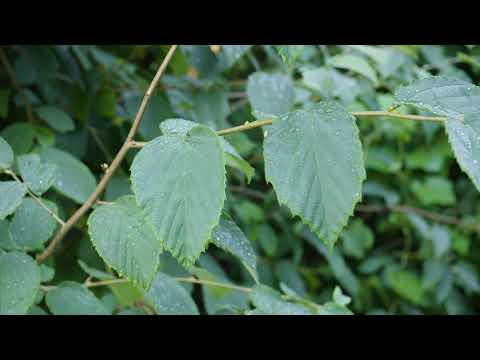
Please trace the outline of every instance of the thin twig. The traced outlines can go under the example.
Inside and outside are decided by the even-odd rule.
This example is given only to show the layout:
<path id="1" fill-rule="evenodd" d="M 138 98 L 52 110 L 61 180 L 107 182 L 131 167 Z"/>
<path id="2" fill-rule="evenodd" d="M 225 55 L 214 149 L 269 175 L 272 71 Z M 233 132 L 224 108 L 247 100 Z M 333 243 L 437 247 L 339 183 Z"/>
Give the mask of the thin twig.
<path id="1" fill-rule="evenodd" d="M 34 119 L 32 106 L 28 98 L 17 81 L 14 70 L 7 57 L 4 50 L 0 46 L 0 59 L 2 62 L 9 77 L 12 84 L 15 88 L 21 95 L 25 103 L 25 108 L 28 120 L 31 124 Z"/>
<path id="2" fill-rule="evenodd" d="M 27 191 L 30 196 L 45 210 L 49 213 L 49 215 L 53 217 L 61 226 L 65 226 L 65 222 L 59 217 L 41 201 L 42 200 L 38 197 L 27 187 Z M 13 178 L 13 179 L 19 183 L 23 184 L 23 183 L 16 175 L 12 170 L 6 170 L 3 172 L 9 175 Z"/>
<path id="3" fill-rule="evenodd" d="M 37 256 L 37 262 L 41 263 L 42 262 L 51 255 L 56 247 L 74 225 L 92 206 L 103 191 L 115 171 L 119 166 L 130 148 L 130 143 L 133 139 L 139 126 L 151 96 L 153 93 L 160 79 L 171 59 L 178 45 L 172 45 L 145 94 L 142 102 L 131 127 L 126 139 L 124 143 L 110 165 L 107 169 L 103 177 L 98 184 L 95 190 L 88 199 L 68 220 L 57 233 L 46 249 L 42 253 Z"/>
<path id="4" fill-rule="evenodd" d="M 360 204 L 356 206 L 356 211 L 368 213 L 382 213 L 391 211 L 396 212 L 408 214 L 409 213 L 414 213 L 426 218 L 435 222 L 451 225 L 455 225 L 469 230 L 474 230 L 480 233 L 480 226 L 466 223 L 460 219 L 451 216 L 440 214 L 423 209 L 405 205 L 393 205 L 389 206 L 375 205 L 364 205 Z"/>

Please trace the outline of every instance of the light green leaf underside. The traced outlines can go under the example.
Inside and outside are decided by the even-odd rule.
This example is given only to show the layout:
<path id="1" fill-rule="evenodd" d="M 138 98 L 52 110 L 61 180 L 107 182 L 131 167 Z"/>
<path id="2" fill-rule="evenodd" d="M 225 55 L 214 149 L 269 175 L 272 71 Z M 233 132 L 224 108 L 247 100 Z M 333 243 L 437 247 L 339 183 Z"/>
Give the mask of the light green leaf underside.
<path id="1" fill-rule="evenodd" d="M 27 192 L 27 187 L 25 184 L 14 181 L 5 181 L 0 183 L 0 220 L 4 219 L 15 211 L 21 203 L 23 198 Z"/>
<path id="2" fill-rule="evenodd" d="M 228 141 L 221 137 L 220 141 L 224 150 L 226 165 L 236 168 L 241 171 L 246 175 L 248 184 L 254 176 L 254 168 L 238 154 L 236 150 Z M 193 128 L 199 124 L 197 123 L 182 119 L 169 119 L 164 121 L 159 125 L 163 135 L 184 135 Z"/>
<path id="3" fill-rule="evenodd" d="M 374 84 L 378 84 L 378 79 L 376 74 L 374 70 L 366 60 L 361 57 L 354 55 L 346 54 L 342 54 L 330 58 L 328 61 L 329 64 L 337 68 L 346 69 L 360 74 L 371 80 Z"/>
<path id="4" fill-rule="evenodd" d="M 217 246 L 239 258 L 256 282 L 258 282 L 258 276 L 256 267 L 257 259 L 255 252 L 250 242 L 246 237 L 238 226 L 232 221 L 225 218 L 221 218 L 218 226 L 212 231 L 212 242 Z"/>
<path id="5" fill-rule="evenodd" d="M 1 137 L 0 138 L 0 170 L 10 168 L 13 162 L 14 156 L 13 151 L 9 144 Z"/>
<path id="6" fill-rule="evenodd" d="M 142 208 L 147 219 L 153 224 L 158 235 L 168 250 L 181 262 L 194 263 L 207 244 L 213 228 L 218 224 L 225 197 L 225 168 L 223 150 L 219 139 L 213 131 L 205 126 L 200 125 L 193 128 L 185 135 L 164 135 L 146 144 L 135 158 L 131 169 L 132 187 L 138 202 Z"/>
<path id="7" fill-rule="evenodd" d="M 52 314 L 57 315 L 111 315 L 103 303 L 90 291 L 79 283 L 71 282 L 63 282 L 57 287 L 49 291 L 46 296 L 46 303 Z"/>
<path id="8" fill-rule="evenodd" d="M 42 161 L 56 166 L 54 185 L 53 186 L 58 192 L 68 197 L 78 203 L 82 205 L 95 190 L 96 186 L 96 179 L 87 166 L 69 153 L 53 148 L 46 148 L 39 153 L 40 157 Z"/>
<path id="9" fill-rule="evenodd" d="M 299 215 L 304 223 L 329 246 L 333 246 L 341 230 L 347 223 L 356 203 L 361 199 L 362 183 L 366 176 L 364 167 L 362 150 L 355 119 L 341 106 L 332 102 L 323 102 L 309 110 L 300 110 L 284 115 L 273 123 L 265 140 L 264 151 L 266 178 L 273 186 L 280 203 L 288 206 L 294 215 Z"/>
<path id="10" fill-rule="evenodd" d="M 312 313 L 302 306 L 298 304 L 290 303 L 283 300 L 278 292 L 264 285 L 256 285 L 250 295 L 250 299 L 256 308 L 257 313 L 268 315 L 311 315 Z"/>
<path id="11" fill-rule="evenodd" d="M 21 315 L 26 314 L 29 308 L 34 302 L 36 296 L 40 286 L 40 271 L 35 261 L 24 253 L 14 252 L 0 254 L 0 315 Z"/>
<path id="12" fill-rule="evenodd" d="M 150 303 L 154 307 L 155 311 L 158 315 L 198 315 L 199 313 L 196 305 L 187 291 L 173 278 L 163 273 L 158 272 L 145 298 L 146 301 Z"/>
<path id="13" fill-rule="evenodd" d="M 74 130 L 75 126 L 73 121 L 69 115 L 63 111 L 53 106 L 46 105 L 40 107 L 35 110 L 37 114 L 40 118 L 44 120 L 54 129 L 60 132 L 66 132 Z"/>
<path id="14" fill-rule="evenodd" d="M 262 72 L 256 72 L 249 76 L 247 84 L 247 95 L 256 117 L 274 116 L 278 116 L 287 112 L 292 108 L 295 100 L 295 93 L 292 80 L 288 76 L 280 74 L 270 74 Z"/>
<path id="15" fill-rule="evenodd" d="M 57 227 L 56 221 L 43 207 L 30 197 L 25 197 L 15 213 L 10 224 L 10 231 L 12 239 L 18 249 L 27 250 L 35 250 L 42 249 L 43 244 L 52 236 Z M 57 215 L 58 209 L 55 203 L 43 199 L 42 203 Z"/>
<path id="16" fill-rule="evenodd" d="M 420 80 L 409 85 L 401 88 L 396 92 L 395 97 L 399 102 L 412 105 L 429 110 L 434 113 L 449 118 L 445 123 L 446 131 L 455 156 L 461 168 L 470 178 L 480 192 L 480 88 L 468 82 L 450 77 L 437 76 Z"/>
<path id="17" fill-rule="evenodd" d="M 36 195 L 40 195 L 47 191 L 53 184 L 55 180 L 56 167 L 54 164 L 42 163 L 40 157 L 36 154 L 28 154 L 17 157 L 17 162 L 18 168 L 24 182 Z"/>
<path id="18" fill-rule="evenodd" d="M 146 288 L 150 285 L 159 264 L 159 256 L 161 252 L 161 241 L 156 237 L 153 227 L 145 219 L 141 209 L 137 205 L 135 199 L 131 194 L 120 198 L 113 204 L 98 207 L 89 217 L 88 222 L 89 233 L 93 244 L 99 254 L 109 266 L 113 267 L 120 275 L 126 277 L 134 283 Z"/>

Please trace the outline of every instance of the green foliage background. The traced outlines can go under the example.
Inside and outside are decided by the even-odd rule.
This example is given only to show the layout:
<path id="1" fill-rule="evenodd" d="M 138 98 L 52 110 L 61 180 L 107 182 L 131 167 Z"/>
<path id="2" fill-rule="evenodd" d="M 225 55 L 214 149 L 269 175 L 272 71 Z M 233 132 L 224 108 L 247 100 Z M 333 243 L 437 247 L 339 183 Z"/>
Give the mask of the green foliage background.
<path id="1" fill-rule="evenodd" d="M 251 287 L 256 284 L 247 267 L 228 252 L 211 245 L 189 271 L 164 251 L 160 256 L 159 272 L 147 294 L 128 283 L 86 288 L 79 285 L 86 281 L 105 281 L 114 277 L 91 243 L 85 215 L 63 241 L 57 252 L 38 268 L 44 290 L 37 291 L 33 305 L 23 298 L 11 312 L 35 314 L 103 314 L 186 313 L 190 314 L 301 313 L 313 303 L 324 304 L 322 313 L 348 312 L 344 304 L 355 314 L 474 314 L 480 312 L 479 192 L 456 162 L 441 123 L 385 118 L 362 118 L 357 120 L 367 173 L 361 201 L 331 252 L 299 219 L 279 203 L 271 185 L 266 182 L 263 146 L 268 127 L 225 136 L 238 153 L 256 170 L 250 183 L 247 175 L 251 170 L 243 162 L 228 168 L 224 210 L 241 229 L 257 255 L 258 281 L 285 294 L 281 297 L 266 286 L 251 295 L 210 286 L 176 281 L 172 278 L 190 277 Z M 385 110 L 396 103 L 393 94 L 397 88 L 432 75 L 451 76 L 477 85 L 480 73 L 480 45 L 424 45 L 366 46 L 285 45 L 225 46 L 191 45 L 179 47 L 146 111 L 135 140 L 149 141 L 162 134 L 158 124 L 170 118 L 182 118 L 220 130 L 293 109 L 309 109 L 320 101 L 334 100 L 350 111 Z M 170 47 L 165 45 L 48 45 L 24 46 L 2 46 L 3 57 L 0 73 L 0 136 L 9 144 L 15 155 L 14 171 L 63 219 L 67 219 L 91 193 L 103 173 L 102 164 L 109 164 L 125 139 L 145 90 Z M 7 197 L 23 196 L 26 189 L 6 187 L 0 189 L 0 248 L 0 308 L 10 301 L 2 284 L 5 268 L 24 261 L 33 266 L 22 252 L 33 256 L 42 251 L 58 226 L 33 203 L 24 203 L 13 212 L 1 206 Z M 100 200 L 110 202 L 130 193 L 129 169 L 138 150 L 130 151 Z M 278 77 L 269 88 L 249 87 L 248 77 L 259 70 Z M 432 115 L 403 105 L 397 111 L 404 114 Z M 31 278 L 18 273 L 15 283 L 30 286 Z M 2 184 L 13 179 L 4 172 L 0 177 Z M 283 90 L 292 83 L 293 93 Z M 0 168 L 9 159 L 1 157 Z M 14 251 L 15 257 L 1 258 Z"/>

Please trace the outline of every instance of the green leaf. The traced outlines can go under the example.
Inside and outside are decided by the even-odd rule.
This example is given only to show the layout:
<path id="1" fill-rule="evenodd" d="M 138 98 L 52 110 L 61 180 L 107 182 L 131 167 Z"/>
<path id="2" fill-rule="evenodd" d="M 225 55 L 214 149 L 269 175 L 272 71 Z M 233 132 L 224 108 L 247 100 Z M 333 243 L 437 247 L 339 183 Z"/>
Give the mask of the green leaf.
<path id="1" fill-rule="evenodd" d="M 99 299 L 95 297 L 93 293 L 79 283 L 67 281 L 62 283 L 58 286 L 47 293 L 46 298 L 46 303 L 50 311 L 55 315 L 112 315 L 105 306 Z"/>
<path id="2" fill-rule="evenodd" d="M 23 253 L 15 252 L 0 254 L 0 315 L 21 315 L 26 314 L 31 305 L 33 305 L 36 296 L 40 286 L 40 271 L 35 261 L 30 257 Z"/>
<path id="3" fill-rule="evenodd" d="M 105 87 L 99 91 L 95 98 L 95 111 L 99 116 L 109 118 L 113 118 L 116 114 L 116 109 L 117 101 L 116 96 L 114 90 L 109 87 Z"/>
<path id="4" fill-rule="evenodd" d="M 424 304 L 425 300 L 425 295 L 421 280 L 420 280 L 416 274 L 410 271 L 402 270 L 396 271 L 388 271 L 387 276 L 388 282 L 392 288 L 398 295 L 415 304 L 420 305 Z"/>
<path id="5" fill-rule="evenodd" d="M 0 171 L 6 169 L 10 168 L 13 162 L 14 158 L 13 150 L 12 149 L 8 143 L 1 137 L 0 138 Z"/>
<path id="6" fill-rule="evenodd" d="M 295 94 L 292 80 L 288 76 L 280 74 L 270 74 L 262 72 L 256 72 L 248 77 L 247 90 L 248 98 L 253 108 L 254 114 L 257 118 L 264 117 L 275 117 L 288 112 L 294 104 L 295 98 Z"/>
<path id="7" fill-rule="evenodd" d="M 144 298 L 145 294 L 144 290 L 139 288 L 129 281 L 124 283 L 120 283 L 109 285 L 110 288 L 114 294 L 117 300 L 121 306 L 133 306 L 136 302 L 140 301 Z"/>
<path id="8" fill-rule="evenodd" d="M 115 278 L 113 275 L 103 271 L 99 270 L 96 269 L 88 265 L 83 261 L 79 259 L 78 262 L 79 265 L 85 273 L 89 275 L 90 277 L 101 280 L 111 280 Z"/>
<path id="9" fill-rule="evenodd" d="M 57 227 L 56 221 L 43 207 L 30 197 L 25 197 L 15 213 L 10 224 L 10 233 L 15 244 L 22 250 L 37 250 L 41 249 L 43 245 L 53 234 Z M 59 213 L 55 203 L 43 199 L 42 203 L 55 213 Z"/>
<path id="10" fill-rule="evenodd" d="M 225 218 L 221 218 L 218 226 L 212 231 L 212 242 L 217 246 L 239 258 L 256 282 L 258 282 L 258 276 L 256 266 L 257 260 L 255 252 L 250 242 L 246 237 L 238 226 L 232 221 Z"/>
<path id="11" fill-rule="evenodd" d="M 311 315 L 311 313 L 304 307 L 298 304 L 290 303 L 282 299 L 280 293 L 279 293 L 271 288 L 264 285 L 256 285 L 250 295 L 250 299 L 258 312 L 268 315 Z"/>
<path id="12" fill-rule="evenodd" d="M 4 181 L 0 183 L 0 200 L 1 198 L 0 207 L 0 220 L 2 220 L 9 215 L 10 215 L 19 207 L 21 203 L 23 198 L 27 192 L 28 188 L 25 184 L 14 181 Z"/>
<path id="13" fill-rule="evenodd" d="M 212 130 L 204 126 L 200 125 L 193 128 L 184 135 L 164 135 L 146 144 L 135 158 L 131 168 L 132 187 L 138 203 L 142 207 L 147 220 L 153 224 L 158 235 L 168 250 L 181 262 L 193 263 L 205 248 L 207 244 L 213 229 L 218 223 L 225 198 L 225 168 L 223 151 L 220 140 Z"/>
<path id="14" fill-rule="evenodd" d="M 194 97 L 193 102 L 193 110 L 196 122 L 200 123 L 217 130 L 228 127 L 228 123 L 226 119 L 230 112 L 228 100 L 228 94 L 224 90 L 218 89 L 210 89 L 210 90 L 197 93 Z"/>
<path id="15" fill-rule="evenodd" d="M 21 155 L 26 153 L 30 150 L 33 145 L 34 141 L 35 133 L 34 127 L 30 124 L 26 123 L 20 123 L 16 122 L 4 128 L 0 135 L 6 140 L 13 150 L 16 156 Z"/>
<path id="16" fill-rule="evenodd" d="M 54 278 L 55 274 L 55 268 L 49 266 L 45 264 L 41 264 L 39 268 L 40 270 L 41 278 L 41 282 L 48 282 L 52 280 Z"/>
<path id="17" fill-rule="evenodd" d="M 333 302 L 328 302 L 319 308 L 318 313 L 318 315 L 353 315 L 353 313 L 345 307 Z"/>
<path id="18" fill-rule="evenodd" d="M 304 49 L 305 45 L 276 45 L 275 47 L 283 62 L 289 67 L 293 66 L 298 58 L 299 58 Z"/>
<path id="19" fill-rule="evenodd" d="M 162 273 L 158 273 L 155 277 L 149 290 L 146 295 L 145 300 L 151 303 L 158 315 L 198 315 L 199 313 L 196 305 L 188 293 L 174 278 Z"/>
<path id="20" fill-rule="evenodd" d="M 470 178 L 480 192 L 480 88 L 468 82 L 450 77 L 437 76 L 420 80 L 397 90 L 395 96 L 400 103 L 415 105 L 420 108 L 426 109 L 434 113 L 448 118 L 445 125 L 449 140 L 457 160 L 462 169 Z"/>
<path id="21" fill-rule="evenodd" d="M 82 205 L 95 190 L 96 186 L 96 179 L 87 166 L 70 154 L 61 150 L 54 148 L 44 148 L 39 154 L 42 161 L 56 166 L 55 179 L 53 187 L 60 193 Z"/>
<path id="22" fill-rule="evenodd" d="M 245 174 L 247 179 L 247 183 L 250 183 L 255 173 L 255 169 L 245 160 L 244 160 L 232 145 L 223 138 L 221 138 L 221 142 L 223 146 L 226 163 L 226 165 L 236 168 Z"/>
<path id="23" fill-rule="evenodd" d="M 40 155 L 34 154 L 29 154 L 25 155 L 22 155 L 17 158 L 17 165 L 21 176 L 25 184 L 29 187 L 31 191 L 37 195 L 40 195 L 47 191 L 53 184 L 55 179 L 56 166 L 48 163 L 41 163 Z"/>
<path id="24" fill-rule="evenodd" d="M 348 305 L 351 301 L 351 298 L 343 294 L 341 288 L 337 286 L 336 286 L 333 293 L 333 299 L 335 303 L 339 305 L 344 306 Z"/>
<path id="25" fill-rule="evenodd" d="M 321 102 L 314 109 L 294 111 L 276 120 L 270 128 L 264 144 L 265 172 L 267 181 L 272 183 L 280 203 L 288 206 L 294 215 L 299 215 L 304 223 L 308 225 L 328 246 L 332 247 L 353 211 L 355 204 L 361 199 L 362 183 L 366 176 L 364 167 L 362 150 L 355 119 L 338 104 L 331 102 Z"/>
<path id="26" fill-rule="evenodd" d="M 53 106 L 46 105 L 40 107 L 35 110 L 38 116 L 44 120 L 54 129 L 60 132 L 64 133 L 65 132 L 72 131 L 75 129 L 75 125 L 73 121 L 69 115 L 62 110 L 57 108 Z"/>
<path id="27" fill-rule="evenodd" d="M 453 186 L 451 182 L 443 177 L 439 176 L 431 176 L 426 178 L 424 182 L 421 182 L 417 180 L 413 180 L 410 184 L 411 189 L 422 204 L 427 206 L 434 205 L 454 205 L 456 201 L 455 194 L 453 190 Z"/>
<path id="28" fill-rule="evenodd" d="M 114 204 L 100 206 L 91 214 L 88 220 L 89 233 L 93 244 L 99 254 L 106 263 L 117 271 L 121 276 L 126 277 L 134 283 L 138 284 L 144 288 L 148 288 L 155 274 L 159 264 L 159 258 L 161 251 L 161 242 L 156 236 L 153 228 L 145 219 L 141 210 L 136 203 L 133 195 L 120 197 Z"/>
<path id="29" fill-rule="evenodd" d="M 367 251 L 373 246 L 374 242 L 374 235 L 370 228 L 365 225 L 361 219 L 355 219 L 346 230 L 342 232 L 341 237 L 344 250 L 345 254 L 354 257 L 354 258 L 361 259 L 365 257 Z"/>
<path id="30" fill-rule="evenodd" d="M 224 66 L 228 68 L 235 64 L 235 62 L 241 58 L 253 45 L 221 45 L 221 50 L 218 56 L 219 60 Z"/>
<path id="31" fill-rule="evenodd" d="M 361 57 L 355 55 L 345 54 L 334 56 L 328 59 L 328 64 L 337 68 L 346 69 L 360 74 L 364 76 L 370 80 L 376 85 L 378 84 L 378 79 L 374 70 L 369 64 L 366 60 Z"/>
<path id="32" fill-rule="evenodd" d="M 11 237 L 10 230 L 10 222 L 7 220 L 0 220 L 0 248 L 1 249 L 10 250 L 15 250 L 16 246 Z M 2 253 L 1 250 L 0 250 L 0 254 Z"/>

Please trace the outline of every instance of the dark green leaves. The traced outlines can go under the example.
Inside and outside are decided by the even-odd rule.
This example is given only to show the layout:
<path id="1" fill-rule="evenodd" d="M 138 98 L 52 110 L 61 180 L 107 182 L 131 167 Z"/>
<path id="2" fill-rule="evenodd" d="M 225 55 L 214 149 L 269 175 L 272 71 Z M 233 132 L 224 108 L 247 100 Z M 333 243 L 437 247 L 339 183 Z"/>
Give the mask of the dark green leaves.
<path id="1" fill-rule="evenodd" d="M 25 314 L 34 301 L 40 286 L 40 272 L 38 267 L 34 260 L 25 254 L 16 252 L 0 254 L 0 315 L 21 315 Z"/>
<path id="2" fill-rule="evenodd" d="M 297 215 L 329 246 L 333 246 L 342 228 L 346 225 L 355 205 L 361 197 L 361 189 L 365 174 L 362 150 L 354 118 L 340 106 L 331 102 L 322 102 L 313 109 L 296 111 L 282 116 L 269 128 L 264 147 L 266 179 L 272 183 L 280 203 L 287 205 L 293 214 Z"/>
<path id="3" fill-rule="evenodd" d="M 37 115 L 44 120 L 54 129 L 60 132 L 66 132 L 74 130 L 75 126 L 73 121 L 69 115 L 63 111 L 53 106 L 42 106 L 36 109 Z"/>
<path id="4" fill-rule="evenodd" d="M 114 204 L 98 207 L 90 216 L 88 222 L 90 237 L 95 247 L 102 258 L 121 275 L 125 277 L 147 289 L 158 267 L 161 248 L 160 240 L 155 235 L 153 227 L 145 219 L 133 196 L 125 196 L 118 199 Z"/>
<path id="5" fill-rule="evenodd" d="M 193 263 L 205 248 L 207 244 L 213 229 L 218 223 L 225 198 L 225 166 L 222 146 L 219 139 L 211 129 L 201 125 L 192 128 L 185 134 L 169 134 L 159 137 L 145 145 L 135 158 L 131 168 L 133 188 L 137 201 L 142 208 L 147 219 L 154 227 L 159 237 L 169 251 L 182 262 Z"/>

